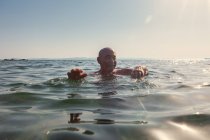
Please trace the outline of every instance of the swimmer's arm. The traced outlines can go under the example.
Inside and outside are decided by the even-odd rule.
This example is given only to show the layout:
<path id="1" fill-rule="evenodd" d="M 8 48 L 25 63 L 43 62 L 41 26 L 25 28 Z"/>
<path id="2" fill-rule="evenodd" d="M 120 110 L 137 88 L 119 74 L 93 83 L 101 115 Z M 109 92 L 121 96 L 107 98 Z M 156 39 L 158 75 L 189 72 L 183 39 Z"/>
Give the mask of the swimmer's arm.
<path id="1" fill-rule="evenodd" d="M 133 70 L 134 69 L 127 68 L 123 68 L 125 69 L 117 69 L 115 70 L 115 74 L 120 75 L 131 75 L 131 74 Z"/>
<path id="2" fill-rule="evenodd" d="M 115 70 L 115 74 L 122 75 L 129 75 L 133 78 L 140 78 L 145 76 L 148 75 L 148 69 L 145 67 L 141 66 L 137 66 L 133 69 L 129 68 L 121 69 L 117 69 Z"/>

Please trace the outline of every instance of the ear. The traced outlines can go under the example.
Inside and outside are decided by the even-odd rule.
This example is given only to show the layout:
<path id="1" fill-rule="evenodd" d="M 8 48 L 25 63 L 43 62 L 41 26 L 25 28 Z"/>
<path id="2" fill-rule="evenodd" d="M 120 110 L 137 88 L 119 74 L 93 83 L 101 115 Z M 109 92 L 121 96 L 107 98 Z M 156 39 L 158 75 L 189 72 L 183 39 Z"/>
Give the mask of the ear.
<path id="1" fill-rule="evenodd" d="M 101 63 L 100 57 L 97 57 L 97 61 L 100 65 Z"/>

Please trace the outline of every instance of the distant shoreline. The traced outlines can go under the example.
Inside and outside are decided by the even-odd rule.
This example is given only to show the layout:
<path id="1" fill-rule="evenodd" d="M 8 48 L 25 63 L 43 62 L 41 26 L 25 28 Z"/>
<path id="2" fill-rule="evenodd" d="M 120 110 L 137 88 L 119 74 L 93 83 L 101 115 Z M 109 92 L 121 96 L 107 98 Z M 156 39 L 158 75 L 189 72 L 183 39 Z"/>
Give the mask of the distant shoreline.
<path id="1" fill-rule="evenodd" d="M 6 58 L 0 59 L 0 61 L 22 61 L 37 60 L 96 60 L 96 58 L 84 57 L 73 57 L 71 58 Z M 116 58 L 119 60 L 209 60 L 210 58 L 182 58 L 184 59 L 176 58 L 126 58 L 122 57 L 124 58 Z"/>

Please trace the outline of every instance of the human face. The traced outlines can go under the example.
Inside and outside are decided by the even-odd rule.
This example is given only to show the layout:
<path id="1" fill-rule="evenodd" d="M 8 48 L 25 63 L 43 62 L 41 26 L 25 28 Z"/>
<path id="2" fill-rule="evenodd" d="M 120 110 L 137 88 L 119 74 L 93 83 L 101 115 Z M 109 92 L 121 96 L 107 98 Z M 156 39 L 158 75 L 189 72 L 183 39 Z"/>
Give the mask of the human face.
<path id="1" fill-rule="evenodd" d="M 107 49 L 103 50 L 100 54 L 98 58 L 98 61 L 101 66 L 101 72 L 105 74 L 111 74 L 115 68 L 116 66 L 116 56 L 114 51 L 110 49 Z"/>

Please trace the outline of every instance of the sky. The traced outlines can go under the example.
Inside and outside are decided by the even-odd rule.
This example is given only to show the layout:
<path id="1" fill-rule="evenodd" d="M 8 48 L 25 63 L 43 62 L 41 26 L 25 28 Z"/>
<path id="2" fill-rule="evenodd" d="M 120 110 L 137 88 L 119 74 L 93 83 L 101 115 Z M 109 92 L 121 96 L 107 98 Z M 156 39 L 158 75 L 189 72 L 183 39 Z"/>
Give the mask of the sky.
<path id="1" fill-rule="evenodd" d="M 61 58 L 84 57 L 97 57 L 99 49 L 106 47 L 110 47 L 115 50 L 118 58 L 155 58 L 159 59 L 164 58 L 210 58 L 210 0 L 0 0 L 0 59 L 11 58 Z"/>

